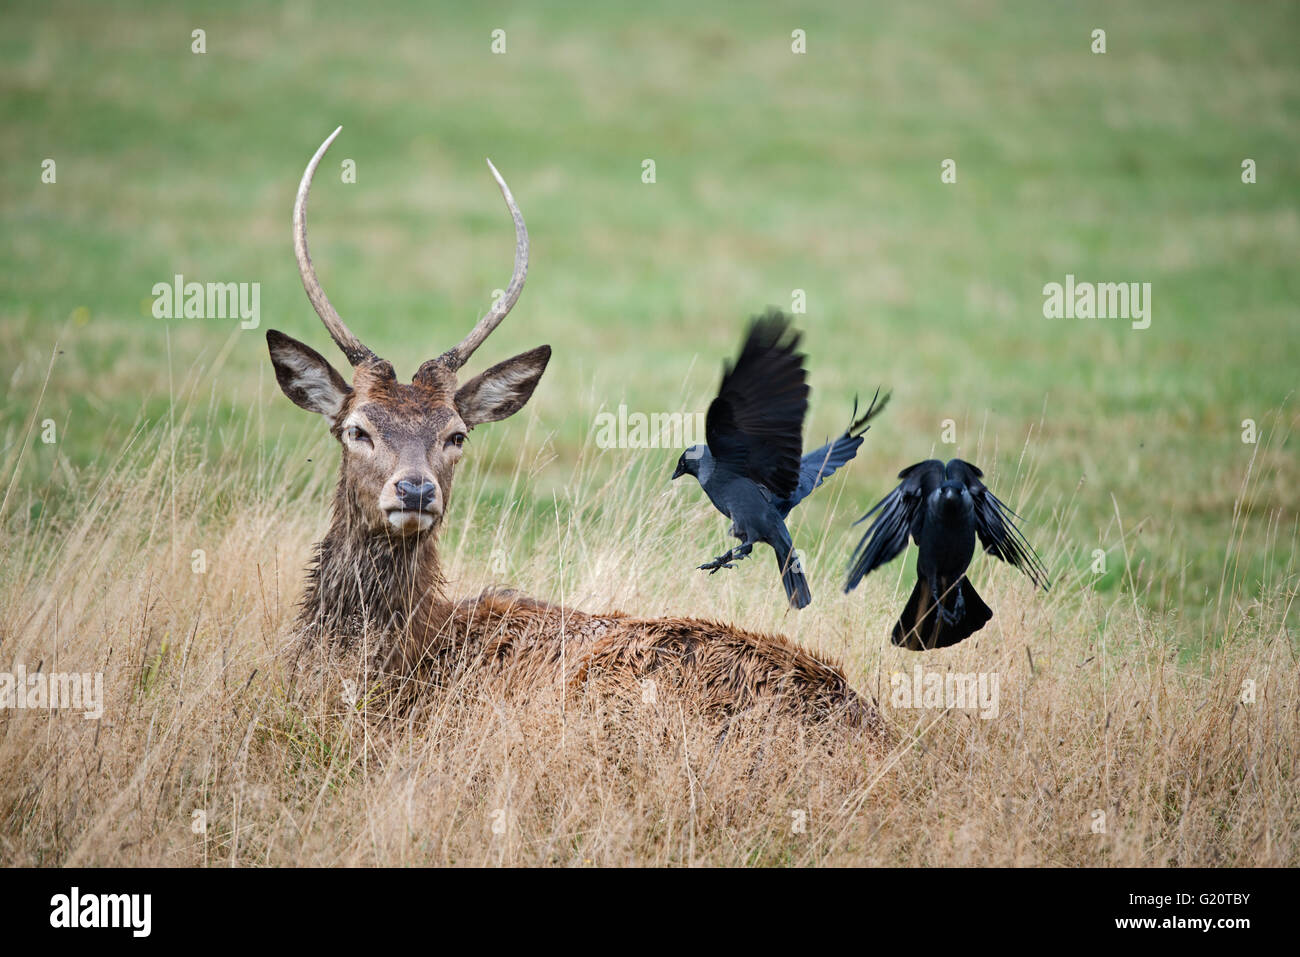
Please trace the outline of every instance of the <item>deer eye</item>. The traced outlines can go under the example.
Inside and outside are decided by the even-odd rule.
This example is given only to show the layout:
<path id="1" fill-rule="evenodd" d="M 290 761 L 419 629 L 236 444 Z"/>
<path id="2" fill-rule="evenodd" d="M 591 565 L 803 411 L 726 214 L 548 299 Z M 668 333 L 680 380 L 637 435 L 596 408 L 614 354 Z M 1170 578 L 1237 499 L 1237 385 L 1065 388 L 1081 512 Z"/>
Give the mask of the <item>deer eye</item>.
<path id="1" fill-rule="evenodd" d="M 344 437 L 351 442 L 373 448 L 373 441 L 367 432 L 359 426 L 353 425 L 344 430 Z"/>
<path id="2" fill-rule="evenodd" d="M 455 432 L 446 441 L 445 446 L 453 446 L 458 449 L 463 447 L 467 437 L 464 432 Z"/>

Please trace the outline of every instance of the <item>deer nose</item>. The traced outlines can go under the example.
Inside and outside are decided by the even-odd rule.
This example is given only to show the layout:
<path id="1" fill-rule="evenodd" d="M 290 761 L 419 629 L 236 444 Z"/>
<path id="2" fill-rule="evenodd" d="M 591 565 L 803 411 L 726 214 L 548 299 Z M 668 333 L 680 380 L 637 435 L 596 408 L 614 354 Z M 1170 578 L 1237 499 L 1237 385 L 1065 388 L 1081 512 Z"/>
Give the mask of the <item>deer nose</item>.
<path id="1" fill-rule="evenodd" d="M 417 477 L 413 479 L 403 479 L 396 482 L 395 487 L 398 499 L 404 509 L 419 511 L 431 510 L 437 505 L 438 495 L 438 487 L 436 483 L 431 481 L 425 481 Z"/>

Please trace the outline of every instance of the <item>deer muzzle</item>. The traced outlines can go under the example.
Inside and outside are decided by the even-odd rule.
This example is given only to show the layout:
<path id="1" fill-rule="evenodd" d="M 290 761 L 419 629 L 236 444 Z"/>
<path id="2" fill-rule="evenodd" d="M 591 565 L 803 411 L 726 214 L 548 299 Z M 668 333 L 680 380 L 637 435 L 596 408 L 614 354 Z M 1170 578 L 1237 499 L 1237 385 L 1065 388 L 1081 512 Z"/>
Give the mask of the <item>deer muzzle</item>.
<path id="1" fill-rule="evenodd" d="M 442 514 L 442 503 L 439 487 L 436 481 L 416 478 L 400 479 L 394 485 L 396 506 L 385 509 L 389 524 L 402 533 L 425 531 L 432 527 Z"/>

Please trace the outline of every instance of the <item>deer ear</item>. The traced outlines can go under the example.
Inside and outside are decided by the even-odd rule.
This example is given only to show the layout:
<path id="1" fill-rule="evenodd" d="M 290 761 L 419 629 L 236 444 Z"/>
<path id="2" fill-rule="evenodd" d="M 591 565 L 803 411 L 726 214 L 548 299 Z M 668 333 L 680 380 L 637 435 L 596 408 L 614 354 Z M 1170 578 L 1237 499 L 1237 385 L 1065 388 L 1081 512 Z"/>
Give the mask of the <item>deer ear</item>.
<path id="1" fill-rule="evenodd" d="M 551 354 L 550 345 L 544 345 L 494 365 L 460 387 L 455 394 L 455 404 L 460 417 L 469 427 L 506 418 L 515 413 L 527 403 L 547 365 Z"/>
<path id="2" fill-rule="evenodd" d="M 326 359 L 309 346 L 275 330 L 267 330 L 267 341 L 277 380 L 284 394 L 301 408 L 324 415 L 333 425 L 351 388 Z"/>

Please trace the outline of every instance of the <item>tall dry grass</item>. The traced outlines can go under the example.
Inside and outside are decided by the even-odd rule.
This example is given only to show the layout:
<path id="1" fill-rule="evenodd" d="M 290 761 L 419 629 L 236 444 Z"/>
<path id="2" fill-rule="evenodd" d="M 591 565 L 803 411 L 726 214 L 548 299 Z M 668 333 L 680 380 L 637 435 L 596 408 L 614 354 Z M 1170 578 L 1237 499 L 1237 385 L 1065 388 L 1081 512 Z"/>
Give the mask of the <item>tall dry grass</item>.
<path id="1" fill-rule="evenodd" d="M 308 442 L 268 441 L 255 469 L 235 454 L 205 458 L 203 401 L 191 399 L 170 423 L 138 429 L 129 447 L 106 456 L 79 512 L 34 509 L 44 490 L 14 485 L 6 505 L 0 593 L 0 666 L 104 672 L 106 714 L 97 722 L 67 712 L 0 711 L 0 861 L 7 865 L 406 865 L 411 864 L 712 865 L 1295 865 L 1297 861 L 1297 713 L 1300 697 L 1295 638 L 1286 627 L 1296 592 L 1295 529 L 1271 522 L 1276 576 L 1261 586 L 1233 579 L 1229 548 L 1224 596 L 1209 630 L 1144 611 L 1142 569 L 1126 567 L 1123 591 L 1095 593 L 1087 554 L 1040 521 L 1029 531 L 1058 573 L 1052 593 L 1036 593 L 1014 571 L 981 558 L 973 572 L 996 617 L 977 639 L 922 657 L 890 647 L 886 634 L 910 586 L 910 564 L 894 563 L 849 597 L 838 592 L 859 503 L 834 502 L 824 521 L 798 527 L 817 601 L 801 614 L 787 611 L 768 554 L 713 577 L 692 570 L 722 544 L 725 525 L 692 490 L 669 485 L 654 456 L 584 448 L 567 484 L 545 497 L 532 475 L 547 459 L 547 437 L 529 416 L 522 456 L 484 430 L 459 477 L 442 546 L 454 593 L 469 594 L 496 582 L 584 608 L 713 616 L 751 628 L 781 630 L 822 654 L 842 659 L 854 686 L 878 698 L 894 737 L 882 756 L 826 730 L 746 718 L 720 740 L 683 702 L 663 700 L 612 714 L 599 701 L 508 703 L 466 690 L 437 697 L 406 722 L 291 694 L 281 660 L 310 543 L 322 532 L 336 454 L 317 428 Z M 995 672 L 1000 692 L 999 716 L 893 707 L 890 676 L 921 663 L 928 672 Z M 1032 501 L 1032 468 L 992 478 L 1008 500 Z M 486 487 L 516 457 L 504 498 Z M 230 448 L 259 440 L 252 426 Z"/>

